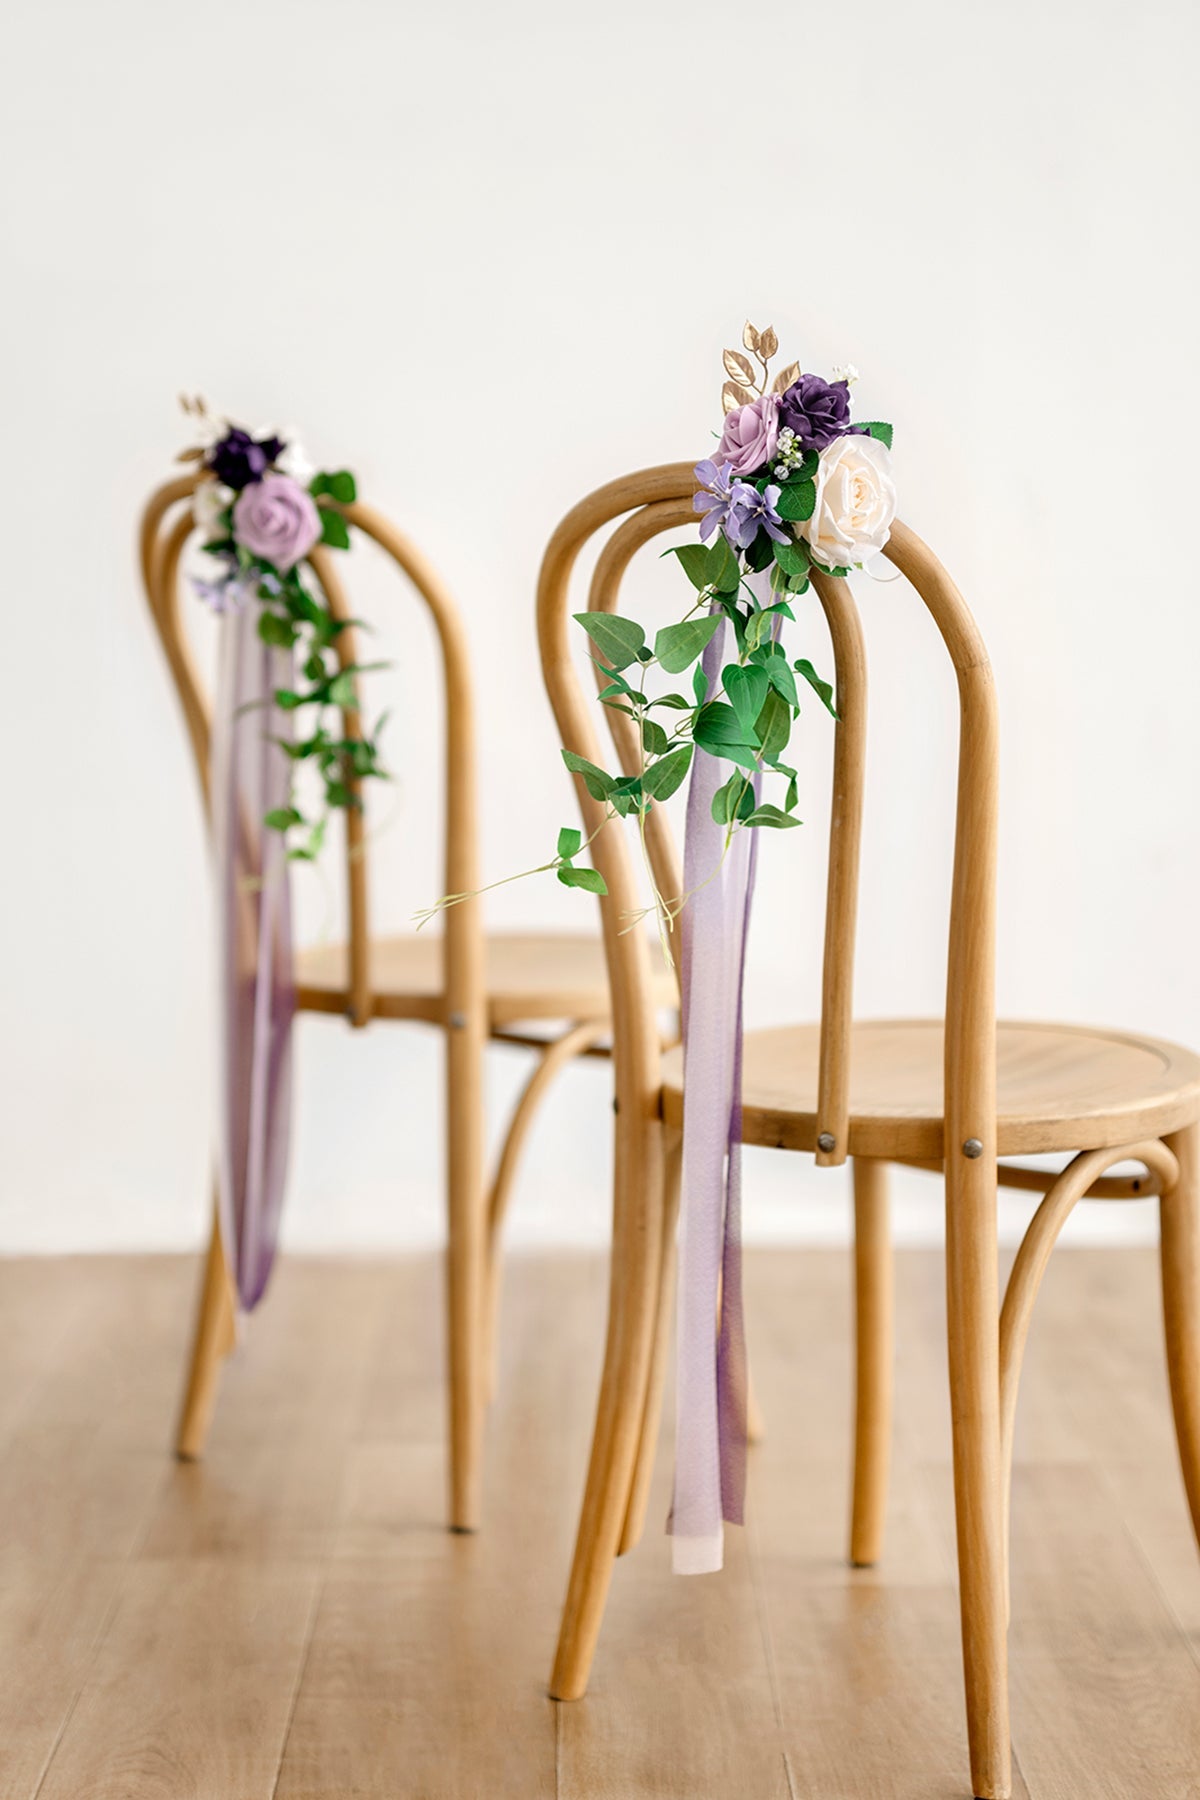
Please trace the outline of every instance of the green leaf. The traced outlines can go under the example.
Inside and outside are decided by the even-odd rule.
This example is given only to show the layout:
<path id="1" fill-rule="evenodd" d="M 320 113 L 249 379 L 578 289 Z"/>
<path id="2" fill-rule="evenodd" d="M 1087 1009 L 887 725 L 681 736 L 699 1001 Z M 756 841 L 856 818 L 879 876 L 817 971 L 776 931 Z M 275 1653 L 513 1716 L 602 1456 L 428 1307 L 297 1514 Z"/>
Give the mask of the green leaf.
<path id="1" fill-rule="evenodd" d="M 693 673 L 693 688 L 697 705 L 702 705 L 708 690 L 708 680 L 701 666 L 697 666 Z"/>
<path id="2" fill-rule="evenodd" d="M 575 753 L 562 749 L 561 754 L 567 769 L 581 775 L 588 793 L 595 799 L 603 801 L 611 795 L 616 785 L 613 779 L 602 769 Z"/>
<path id="3" fill-rule="evenodd" d="M 354 672 L 348 669 L 339 672 L 329 684 L 328 699 L 330 704 L 349 710 L 358 710 L 359 702 L 355 687 Z"/>
<path id="4" fill-rule="evenodd" d="M 653 720 L 645 719 L 642 728 L 642 741 L 644 750 L 651 756 L 658 757 L 666 755 L 670 747 L 666 731 Z"/>
<path id="5" fill-rule="evenodd" d="M 691 711 L 693 703 L 680 693 L 672 693 L 658 698 L 648 704 L 652 706 L 666 707 L 670 709 Z"/>
<path id="6" fill-rule="evenodd" d="M 614 670 L 623 669 L 636 660 L 645 643 L 644 629 L 634 621 L 620 616 L 599 612 L 575 615 L 576 620 L 588 634 Z"/>
<path id="7" fill-rule="evenodd" d="M 357 498 L 357 486 L 353 474 L 346 469 L 327 474 L 327 485 L 326 490 L 333 499 L 341 504 L 346 505 L 354 503 Z"/>
<path id="8" fill-rule="evenodd" d="M 565 886 L 581 889 L 602 896 L 608 894 L 607 886 L 601 874 L 593 868 L 562 865 L 557 868 L 557 878 Z"/>
<path id="9" fill-rule="evenodd" d="M 865 422 L 862 427 L 869 436 L 881 442 L 890 450 L 893 443 L 893 426 L 889 423 L 877 421 Z"/>
<path id="10" fill-rule="evenodd" d="M 761 572 L 771 564 L 773 541 L 765 532 L 759 532 L 749 548 L 744 552 L 747 568 L 752 572 Z"/>
<path id="11" fill-rule="evenodd" d="M 776 505 L 776 510 L 782 520 L 797 522 L 807 521 L 812 515 L 815 507 L 816 491 L 815 482 L 808 480 L 783 487 Z"/>
<path id="12" fill-rule="evenodd" d="M 558 834 L 557 845 L 557 855 L 568 859 L 578 853 L 582 844 L 582 834 L 577 828 L 561 828 Z"/>
<path id="13" fill-rule="evenodd" d="M 765 672 L 770 684 L 794 710 L 799 704 L 795 680 L 785 653 L 777 643 L 762 646 L 755 651 L 753 659 Z"/>
<path id="14" fill-rule="evenodd" d="M 815 691 L 828 711 L 836 720 L 839 716 L 834 706 L 834 690 L 832 684 L 825 681 L 818 675 L 810 661 L 802 658 L 796 661 L 794 667 Z"/>
<path id="15" fill-rule="evenodd" d="M 672 547 L 662 554 L 676 556 L 688 579 L 697 590 L 703 590 L 711 585 L 710 568 L 710 553 L 707 547 L 698 543 L 690 543 Z"/>
<path id="16" fill-rule="evenodd" d="M 763 758 L 776 759 L 788 743 L 792 726 L 792 708 L 773 687 L 767 695 L 755 724 L 755 731 L 762 748 Z"/>
<path id="17" fill-rule="evenodd" d="M 662 668 L 669 673 L 681 673 L 701 655 L 722 622 L 721 614 L 715 613 L 702 618 L 689 620 L 663 628 L 656 634 L 654 652 Z"/>
<path id="18" fill-rule="evenodd" d="M 286 689 L 277 689 L 273 697 L 276 705 L 285 711 L 294 710 L 304 703 L 304 697 L 294 691 Z"/>
<path id="19" fill-rule="evenodd" d="M 358 808 L 361 803 L 352 788 L 341 780 L 327 780 L 325 791 L 327 803 L 332 807 L 345 809 Z"/>
<path id="20" fill-rule="evenodd" d="M 274 831 L 285 832 L 294 825 L 303 823 L 303 816 L 293 805 L 269 810 L 264 816 L 264 824 Z"/>
<path id="21" fill-rule="evenodd" d="M 336 548 L 349 548 L 350 542 L 349 532 L 345 521 L 340 512 L 328 507 L 318 507 L 322 525 L 321 543 Z"/>
<path id="22" fill-rule="evenodd" d="M 643 790 L 650 798 L 665 801 L 679 788 L 687 774 L 693 756 L 693 744 L 684 744 L 659 759 L 648 767 L 643 778 Z"/>
<path id="23" fill-rule="evenodd" d="M 723 702 L 709 702 L 699 710 L 694 729 L 694 738 L 697 745 L 711 754 L 729 759 L 751 769 L 757 767 L 757 743 L 750 732 L 743 726 L 732 706 Z"/>
<path id="24" fill-rule="evenodd" d="M 802 822 L 773 805 L 763 802 L 751 813 L 746 822 L 750 827 L 766 827 L 782 829 L 798 826 Z"/>
<path id="25" fill-rule="evenodd" d="M 787 543 L 773 543 L 774 562 L 788 575 L 802 575 L 807 573 L 810 561 L 807 545 L 801 540 L 797 539 Z"/>
<path id="26" fill-rule="evenodd" d="M 289 649 L 295 643 L 297 634 L 290 621 L 273 612 L 264 610 L 259 617 L 257 629 L 260 639 L 266 644 Z"/>
<path id="27" fill-rule="evenodd" d="M 732 664 L 723 670 L 722 681 L 726 695 L 738 717 L 745 739 L 754 737 L 754 725 L 767 695 L 769 683 L 766 671 L 754 664 L 743 666 Z"/>
<path id="28" fill-rule="evenodd" d="M 714 795 L 711 804 L 711 815 L 716 824 L 729 825 L 737 819 L 746 820 L 754 810 L 755 802 L 753 782 L 740 772 L 735 772 Z"/>
<path id="29" fill-rule="evenodd" d="M 741 579 L 741 569 L 738 556 L 721 533 L 708 550 L 710 574 L 710 583 L 718 594 L 737 593 Z"/>

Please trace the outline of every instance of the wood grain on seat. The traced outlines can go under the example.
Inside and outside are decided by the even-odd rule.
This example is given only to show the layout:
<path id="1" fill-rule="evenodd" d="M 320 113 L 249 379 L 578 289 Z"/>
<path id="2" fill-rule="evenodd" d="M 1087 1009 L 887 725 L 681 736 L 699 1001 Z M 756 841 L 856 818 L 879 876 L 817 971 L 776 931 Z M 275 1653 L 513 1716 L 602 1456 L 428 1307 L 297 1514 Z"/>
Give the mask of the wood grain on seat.
<path id="1" fill-rule="evenodd" d="M 486 988 L 489 1025 L 494 1028 L 543 1019 L 594 1020 L 609 1017 L 610 1003 L 603 945 L 599 936 L 540 934 L 495 934 L 486 938 Z M 425 932 L 373 939 L 370 948 L 370 987 L 373 1016 L 444 1021 L 446 1011 L 442 938 Z M 302 1010 L 343 1013 L 350 1002 L 347 944 L 332 943 L 301 950 L 296 957 L 297 1003 Z M 677 1005 L 674 978 L 660 961 L 654 978 L 660 1007 Z"/>
<path id="2" fill-rule="evenodd" d="M 997 1028 L 997 1154 L 1002 1156 L 1114 1146 L 1176 1130 L 1195 1117 L 1200 1100 L 1200 1057 L 1169 1042 L 1105 1029 L 1062 1025 L 1000 1023 Z M 943 1029 L 940 1021 L 863 1022 L 852 1027 L 849 1153 L 868 1157 L 938 1159 L 944 1154 L 943 1097 Z M 816 1141 L 819 1025 L 753 1031 L 746 1037 L 743 1091 L 743 1142 L 811 1152 Z M 670 1124 L 682 1120 L 682 1055 L 677 1049 L 665 1058 L 663 1115 Z"/>

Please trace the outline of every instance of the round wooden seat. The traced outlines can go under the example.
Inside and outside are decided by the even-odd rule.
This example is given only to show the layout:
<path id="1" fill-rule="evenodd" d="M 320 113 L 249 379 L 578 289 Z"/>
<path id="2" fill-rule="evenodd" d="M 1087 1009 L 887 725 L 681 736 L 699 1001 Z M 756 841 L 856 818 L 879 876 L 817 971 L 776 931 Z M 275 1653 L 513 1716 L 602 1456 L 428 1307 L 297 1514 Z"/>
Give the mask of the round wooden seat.
<path id="1" fill-rule="evenodd" d="M 606 1019 L 610 1012 L 609 988 L 602 941 L 597 935 L 495 934 L 486 938 L 486 985 L 489 1025 L 494 1029 L 534 1020 L 563 1019 L 582 1021 Z M 372 1009 L 373 1016 L 444 1022 L 443 942 L 433 931 L 373 939 L 370 945 Z M 341 1014 L 349 1009 L 348 950 L 344 942 L 302 949 L 296 956 L 297 1003 L 300 1009 Z M 657 1004 L 664 1008 L 678 1005 L 674 979 L 657 958 L 655 990 Z"/>
<path id="2" fill-rule="evenodd" d="M 997 1028 L 997 1154 L 1002 1156 L 1114 1146 L 1180 1129 L 1200 1114 L 1200 1057 L 1170 1042 L 1100 1028 L 1002 1022 Z M 851 1155 L 937 1160 L 943 1156 L 943 1029 L 941 1021 L 890 1021 L 855 1024 L 852 1037 L 849 1151 Z M 743 1089 L 743 1142 L 802 1151 L 815 1149 L 819 1028 L 815 1025 L 754 1031 L 746 1036 Z M 663 1111 L 668 1123 L 680 1124 L 683 1107 L 682 1051 L 674 1050 L 665 1058 Z"/>

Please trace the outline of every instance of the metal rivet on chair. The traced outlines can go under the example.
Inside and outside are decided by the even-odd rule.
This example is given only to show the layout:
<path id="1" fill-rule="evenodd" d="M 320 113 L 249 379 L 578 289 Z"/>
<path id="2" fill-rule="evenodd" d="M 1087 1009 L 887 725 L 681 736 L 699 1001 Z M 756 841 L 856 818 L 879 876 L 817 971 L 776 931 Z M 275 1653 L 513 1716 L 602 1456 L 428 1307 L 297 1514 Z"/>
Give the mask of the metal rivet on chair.
<path id="1" fill-rule="evenodd" d="M 819 1134 L 817 1140 L 817 1148 L 824 1153 L 832 1152 L 836 1146 L 836 1140 L 833 1134 L 826 1131 Z"/>
<path id="2" fill-rule="evenodd" d="M 448 1018 L 448 1023 L 451 1028 L 458 1029 L 465 1028 L 467 1020 L 465 1012 L 459 1011 L 455 1011 L 450 1014 Z"/>
<path id="3" fill-rule="evenodd" d="M 977 1159 L 983 1154 L 983 1142 L 976 1137 L 967 1138 L 962 1147 L 963 1154 L 970 1159 Z"/>

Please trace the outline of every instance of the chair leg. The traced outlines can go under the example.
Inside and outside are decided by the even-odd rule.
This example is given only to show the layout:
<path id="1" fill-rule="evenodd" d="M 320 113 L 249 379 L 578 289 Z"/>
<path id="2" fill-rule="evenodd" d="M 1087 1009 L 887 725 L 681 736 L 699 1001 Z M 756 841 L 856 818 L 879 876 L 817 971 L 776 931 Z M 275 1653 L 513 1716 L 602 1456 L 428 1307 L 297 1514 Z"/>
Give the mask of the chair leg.
<path id="1" fill-rule="evenodd" d="M 631 1490 L 617 1555 L 623 1555 L 635 1547 L 643 1532 L 659 1432 L 674 1313 L 673 1300 L 676 1239 L 682 1156 L 682 1136 L 677 1130 L 664 1131 L 664 1192 L 661 1258 L 658 1288 L 657 1315 L 642 1423 Z"/>
<path id="2" fill-rule="evenodd" d="M 614 1229 L 606 1351 L 589 1468 L 574 1557 L 549 1691 L 553 1698 L 565 1701 L 581 1698 L 586 1689 L 616 1557 L 626 1519 L 646 1411 L 647 1384 L 659 1311 L 664 1183 L 662 1129 L 658 1122 L 639 1117 L 629 1104 L 617 1116 Z"/>
<path id="3" fill-rule="evenodd" d="M 855 1233 L 854 1264 L 855 1300 L 855 1436 L 849 1560 L 854 1567 L 872 1567 L 880 1558 L 884 1537 L 892 1427 L 893 1345 L 893 1263 L 890 1237 L 887 1164 L 878 1159 L 853 1158 Z"/>
<path id="4" fill-rule="evenodd" d="M 447 1172 L 448 1238 L 446 1260 L 449 1415 L 449 1527 L 454 1532 L 478 1530 L 481 1514 L 483 1445 L 487 1376 L 487 1225 L 483 1173 L 482 1031 L 467 1020 L 447 1031 Z"/>
<path id="5" fill-rule="evenodd" d="M 589 1021 L 573 1027 L 557 1040 L 552 1040 L 540 1056 L 515 1107 L 495 1170 L 487 1200 L 488 1265 L 486 1288 L 486 1315 L 487 1398 L 493 1398 L 496 1378 L 497 1333 L 502 1265 L 501 1242 L 503 1227 L 524 1144 L 540 1103 L 559 1073 L 611 1029 L 605 1021 Z"/>
<path id="6" fill-rule="evenodd" d="M 1200 1125 L 1192 1125 L 1164 1140 L 1178 1159 L 1180 1174 L 1176 1187 L 1161 1198 L 1161 1266 L 1167 1360 L 1178 1448 L 1194 1531 L 1200 1545 Z"/>
<path id="7" fill-rule="evenodd" d="M 1000 1417 L 998 1275 L 995 1168 L 959 1157 L 948 1158 L 946 1204 L 948 1343 L 960 1597 L 968 1733 L 973 1791 L 978 1800 L 1007 1800 L 1011 1793 L 1011 1760 L 1008 1706 L 1005 1570 L 1002 1539 L 1003 1512 Z"/>
<path id="8" fill-rule="evenodd" d="M 188 1373 L 175 1439 L 175 1455 L 182 1460 L 198 1460 L 203 1454 L 215 1405 L 220 1365 L 236 1344 L 236 1310 L 232 1283 L 222 1244 L 216 1198 L 214 1194 L 212 1229 L 202 1277 Z"/>

